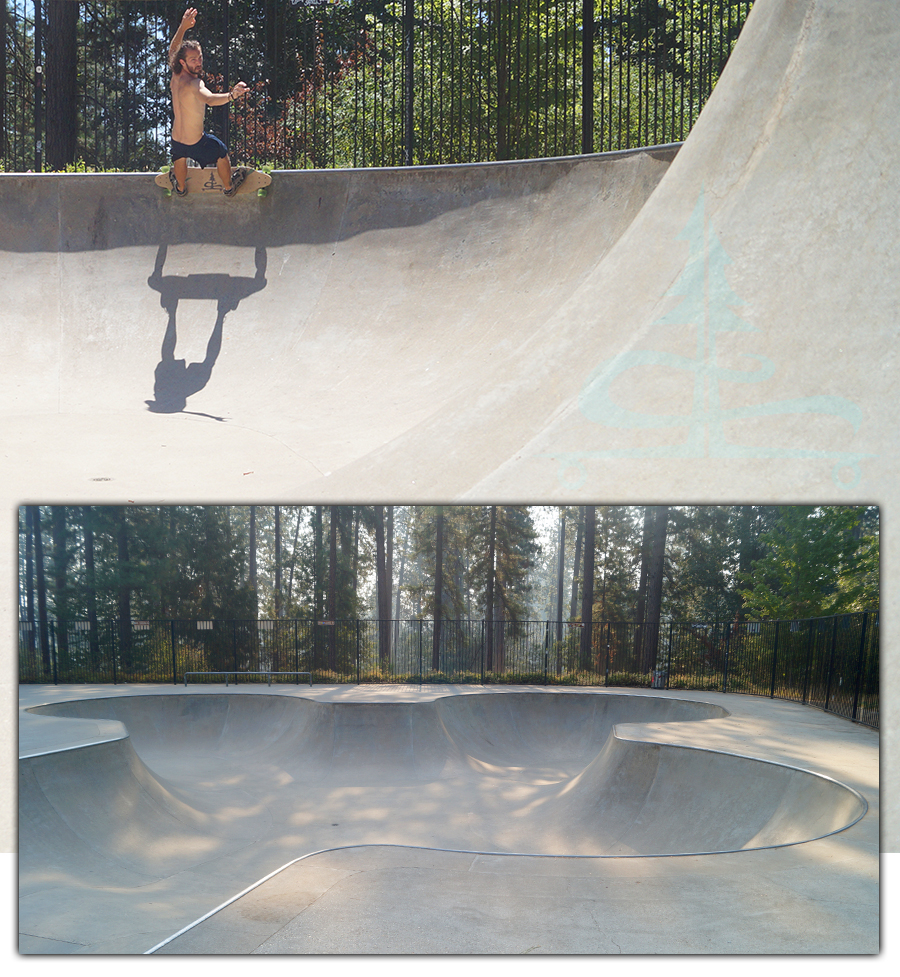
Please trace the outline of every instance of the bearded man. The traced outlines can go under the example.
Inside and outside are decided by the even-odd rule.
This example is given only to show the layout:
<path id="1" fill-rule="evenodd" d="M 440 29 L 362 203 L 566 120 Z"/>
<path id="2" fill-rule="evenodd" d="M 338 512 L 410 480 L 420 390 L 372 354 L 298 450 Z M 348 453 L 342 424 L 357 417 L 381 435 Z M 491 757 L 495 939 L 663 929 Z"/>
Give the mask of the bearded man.
<path id="1" fill-rule="evenodd" d="M 174 191 L 180 196 L 187 194 L 186 183 L 188 158 L 195 160 L 201 167 L 215 166 L 226 196 L 233 196 L 245 175 L 243 169 L 233 173 L 227 148 L 220 139 L 203 131 L 206 107 L 223 105 L 245 96 L 250 88 L 243 82 L 238 82 L 228 93 L 212 93 L 203 81 L 203 54 L 198 40 L 184 40 L 185 33 L 194 26 L 197 16 L 196 8 L 190 8 L 185 11 L 180 25 L 170 45 L 169 62 L 173 73 L 170 84 L 174 116 L 171 139 L 173 166 L 170 176 Z"/>

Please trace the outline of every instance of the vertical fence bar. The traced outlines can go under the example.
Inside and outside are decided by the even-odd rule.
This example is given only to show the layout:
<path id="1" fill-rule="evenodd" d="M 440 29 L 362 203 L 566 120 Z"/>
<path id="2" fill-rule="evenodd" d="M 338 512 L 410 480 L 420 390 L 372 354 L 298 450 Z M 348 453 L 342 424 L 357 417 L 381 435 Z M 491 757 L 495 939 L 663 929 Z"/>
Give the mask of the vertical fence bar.
<path id="1" fill-rule="evenodd" d="M 671 671 L 672 657 L 674 626 L 674 622 L 670 620 L 669 629 L 669 633 L 666 664 L 665 681 L 665 689 L 669 690 L 669 678 Z"/>
<path id="2" fill-rule="evenodd" d="M 544 643 L 544 685 L 546 686 L 549 682 L 548 676 L 549 662 L 550 630 L 550 622 L 548 618 L 546 625 L 546 629 Z"/>
<path id="3" fill-rule="evenodd" d="M 779 637 L 780 621 L 776 621 L 772 664 L 771 684 L 770 697 L 774 699 L 775 695 L 776 673 L 779 644 Z"/>
<path id="4" fill-rule="evenodd" d="M 727 689 L 729 662 L 731 635 L 731 624 L 729 621 L 726 626 L 724 654 L 723 671 L 723 693 L 727 693 Z"/>
<path id="5" fill-rule="evenodd" d="M 112 661 L 113 683 L 115 686 L 117 683 L 117 646 L 119 638 L 119 627 L 110 627 L 110 641 L 112 652 Z"/>
<path id="6" fill-rule="evenodd" d="M 170 645 L 172 668 L 173 685 L 177 685 L 177 668 L 176 647 L 175 624 L 175 620 L 170 620 Z"/>
<path id="7" fill-rule="evenodd" d="M 837 615 L 833 620 L 831 648 L 830 650 L 829 663 L 827 671 L 824 710 L 829 712 L 831 681 L 833 672 L 837 630 Z"/>
<path id="8" fill-rule="evenodd" d="M 56 627 L 56 622 L 50 620 L 49 625 L 50 647 L 50 655 L 52 668 L 53 680 L 54 684 L 58 685 L 58 671 L 57 650 Z"/>
<path id="9" fill-rule="evenodd" d="M 851 718 L 853 721 L 857 720 L 861 681 L 862 681 L 862 667 L 865 654 L 865 650 L 868 616 L 868 612 L 864 612 L 863 616 L 858 657 L 852 712 Z"/>
<path id="10" fill-rule="evenodd" d="M 480 648 L 481 670 L 481 684 L 485 685 L 485 623 L 482 619 L 481 626 L 481 644 Z"/>
<path id="11" fill-rule="evenodd" d="M 804 674 L 802 701 L 803 705 L 807 703 L 809 684 L 809 677 L 812 657 L 813 639 L 813 620 L 810 620 L 808 626 L 808 634 L 806 664 Z"/>

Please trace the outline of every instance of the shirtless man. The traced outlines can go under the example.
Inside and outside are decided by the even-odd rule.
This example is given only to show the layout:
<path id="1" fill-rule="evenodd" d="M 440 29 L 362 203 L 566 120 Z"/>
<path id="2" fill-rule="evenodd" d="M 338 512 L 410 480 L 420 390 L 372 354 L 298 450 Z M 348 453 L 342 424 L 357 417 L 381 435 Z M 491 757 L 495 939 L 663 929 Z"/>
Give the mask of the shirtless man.
<path id="1" fill-rule="evenodd" d="M 245 82 L 239 82 L 227 93 L 212 93 L 203 82 L 203 58 L 200 43 L 194 40 L 184 40 L 184 33 L 195 25 L 197 14 L 196 8 L 188 8 L 169 48 L 169 62 L 173 72 L 170 84 L 174 114 L 171 142 L 173 169 L 170 173 L 175 193 L 185 196 L 188 158 L 193 159 L 203 167 L 215 165 L 226 195 L 233 196 L 243 178 L 241 170 L 233 176 L 227 148 L 220 139 L 204 132 L 203 127 L 206 107 L 223 105 L 246 95 L 249 90 Z"/>

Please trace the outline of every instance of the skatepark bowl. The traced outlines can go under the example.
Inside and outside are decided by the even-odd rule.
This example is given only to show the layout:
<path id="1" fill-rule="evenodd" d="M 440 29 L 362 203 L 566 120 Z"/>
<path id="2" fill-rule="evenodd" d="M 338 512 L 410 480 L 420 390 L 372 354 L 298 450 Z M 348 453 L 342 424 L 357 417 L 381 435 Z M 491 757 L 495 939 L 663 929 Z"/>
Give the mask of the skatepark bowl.
<path id="1" fill-rule="evenodd" d="M 878 733 L 799 704 L 733 694 L 508 687 L 243 686 L 176 687 L 21 686 L 19 783 L 20 953 L 405 953 L 878 952 Z"/>

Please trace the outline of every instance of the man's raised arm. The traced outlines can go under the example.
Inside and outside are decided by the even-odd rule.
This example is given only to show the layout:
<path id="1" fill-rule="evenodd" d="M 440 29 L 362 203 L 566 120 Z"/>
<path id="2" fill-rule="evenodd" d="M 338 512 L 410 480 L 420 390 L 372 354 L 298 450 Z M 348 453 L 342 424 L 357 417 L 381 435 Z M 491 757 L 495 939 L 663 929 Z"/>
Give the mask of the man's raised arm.
<path id="1" fill-rule="evenodd" d="M 190 8 L 185 11 L 180 25 L 170 45 L 169 52 L 169 61 L 170 65 L 174 64 L 175 55 L 182 43 L 186 31 L 193 27 L 195 23 L 198 11 L 194 8 Z"/>

